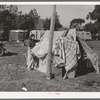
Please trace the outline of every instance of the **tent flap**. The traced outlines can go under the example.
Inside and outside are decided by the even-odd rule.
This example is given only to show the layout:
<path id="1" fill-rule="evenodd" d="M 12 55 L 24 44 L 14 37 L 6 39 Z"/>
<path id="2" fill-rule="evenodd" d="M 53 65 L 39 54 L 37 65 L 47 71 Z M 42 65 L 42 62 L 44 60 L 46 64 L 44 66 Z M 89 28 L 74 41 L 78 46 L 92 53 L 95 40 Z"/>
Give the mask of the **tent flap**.
<path id="1" fill-rule="evenodd" d="M 90 60 L 93 65 L 93 66 L 95 69 L 96 71 L 98 67 L 98 55 L 86 44 L 83 40 L 79 39 L 80 42 L 84 50 L 87 55 L 87 56 Z"/>

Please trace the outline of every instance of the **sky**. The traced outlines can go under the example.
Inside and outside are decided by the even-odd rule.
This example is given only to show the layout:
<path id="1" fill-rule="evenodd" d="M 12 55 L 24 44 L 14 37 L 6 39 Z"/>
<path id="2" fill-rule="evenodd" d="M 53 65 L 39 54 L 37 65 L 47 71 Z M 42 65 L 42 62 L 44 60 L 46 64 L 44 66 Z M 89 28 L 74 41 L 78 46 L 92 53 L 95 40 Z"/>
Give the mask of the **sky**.
<path id="1" fill-rule="evenodd" d="M 80 18 L 84 19 L 86 23 L 90 21 L 91 20 L 86 20 L 86 17 L 88 13 L 93 11 L 94 9 L 94 5 L 57 5 L 56 8 L 56 10 L 59 16 L 60 22 L 64 27 L 68 27 L 70 23 L 70 21 L 74 19 L 75 18 Z M 23 12 L 25 15 L 25 13 L 29 13 L 30 10 L 35 8 L 37 11 L 39 15 L 40 17 L 41 15 L 41 18 L 45 19 L 47 17 L 51 17 L 52 13 L 52 5 L 18 5 L 18 10 Z"/>

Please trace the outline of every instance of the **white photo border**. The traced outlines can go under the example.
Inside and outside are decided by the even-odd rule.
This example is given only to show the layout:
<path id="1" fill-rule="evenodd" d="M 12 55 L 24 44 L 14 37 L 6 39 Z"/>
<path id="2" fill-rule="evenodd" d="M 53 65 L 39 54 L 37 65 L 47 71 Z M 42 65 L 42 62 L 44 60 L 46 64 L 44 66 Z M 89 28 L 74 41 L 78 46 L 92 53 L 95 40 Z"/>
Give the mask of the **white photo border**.
<path id="1" fill-rule="evenodd" d="M 45 100 L 45 98 L 48 99 L 54 99 L 58 98 L 61 99 L 59 98 L 64 99 L 76 99 L 74 98 L 81 99 L 79 98 L 84 99 L 94 99 L 92 98 L 99 99 L 100 97 L 100 92 L 0 92 L 0 99 L 40 99 L 44 98 Z M 0 5 L 6 5 L 4 4 L 9 5 L 100 5 L 100 2 L 98 1 L 94 2 L 90 1 L 91 2 L 87 1 L 89 2 L 80 1 L 82 2 L 69 2 L 71 1 L 63 2 L 41 2 L 42 1 L 40 0 L 40 2 L 1 2 L 0 1 Z"/>

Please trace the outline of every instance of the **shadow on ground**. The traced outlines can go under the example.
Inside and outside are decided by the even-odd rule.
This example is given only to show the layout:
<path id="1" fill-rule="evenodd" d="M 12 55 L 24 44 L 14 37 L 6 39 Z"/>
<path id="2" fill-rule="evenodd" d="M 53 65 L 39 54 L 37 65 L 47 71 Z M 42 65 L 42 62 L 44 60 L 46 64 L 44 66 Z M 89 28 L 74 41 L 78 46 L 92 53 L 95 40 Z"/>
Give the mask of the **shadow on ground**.
<path id="1" fill-rule="evenodd" d="M 9 56 L 18 55 L 18 53 L 10 52 L 5 53 L 3 56 Z"/>

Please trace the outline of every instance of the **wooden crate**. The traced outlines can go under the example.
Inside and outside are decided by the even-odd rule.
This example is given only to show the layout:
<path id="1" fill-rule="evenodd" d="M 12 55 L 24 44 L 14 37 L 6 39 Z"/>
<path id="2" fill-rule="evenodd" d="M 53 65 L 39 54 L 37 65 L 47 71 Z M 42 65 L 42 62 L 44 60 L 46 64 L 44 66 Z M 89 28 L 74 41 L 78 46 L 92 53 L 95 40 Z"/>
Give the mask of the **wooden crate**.
<path id="1" fill-rule="evenodd" d="M 64 77 L 64 76 L 66 72 L 65 68 L 62 68 L 52 67 L 52 73 L 55 74 L 55 78 L 57 76 Z M 76 70 L 77 69 L 73 68 L 68 72 L 67 77 L 70 78 L 74 78 L 75 76 Z"/>
<path id="2" fill-rule="evenodd" d="M 60 76 L 63 77 L 66 71 L 65 70 L 62 66 L 62 68 L 52 67 L 52 73 L 55 74 L 55 78 L 56 76 Z"/>

